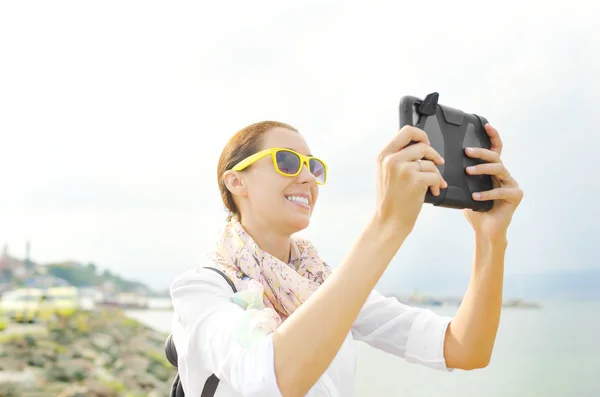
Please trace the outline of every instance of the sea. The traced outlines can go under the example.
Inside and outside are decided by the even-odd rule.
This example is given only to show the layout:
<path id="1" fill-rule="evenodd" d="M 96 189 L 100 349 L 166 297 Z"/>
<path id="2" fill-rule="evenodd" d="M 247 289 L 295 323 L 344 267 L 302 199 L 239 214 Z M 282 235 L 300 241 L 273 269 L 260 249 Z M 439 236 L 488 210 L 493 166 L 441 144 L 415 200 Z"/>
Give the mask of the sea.
<path id="1" fill-rule="evenodd" d="M 402 359 L 375 349 L 358 341 L 357 373 L 354 397 L 395 396 L 414 397 L 600 397 L 600 302 L 541 302 L 541 308 L 504 308 L 491 363 L 488 367 L 479 370 L 443 372 L 408 363 Z M 172 312 L 166 310 L 128 311 L 130 316 L 160 331 L 170 332 Z M 428 308 L 442 315 L 452 315 L 457 311 L 457 306 L 441 306 Z"/>

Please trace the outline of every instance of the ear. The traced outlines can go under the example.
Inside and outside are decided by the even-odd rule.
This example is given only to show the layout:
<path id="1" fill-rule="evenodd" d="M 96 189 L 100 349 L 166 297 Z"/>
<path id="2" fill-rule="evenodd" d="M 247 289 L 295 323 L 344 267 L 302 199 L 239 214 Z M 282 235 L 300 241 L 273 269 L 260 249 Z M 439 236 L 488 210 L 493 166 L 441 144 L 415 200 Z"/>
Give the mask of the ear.
<path id="1" fill-rule="evenodd" d="M 248 190 L 243 177 L 241 174 L 235 171 L 228 170 L 224 173 L 223 178 L 224 183 L 228 190 L 235 196 L 247 196 L 247 190 Z"/>

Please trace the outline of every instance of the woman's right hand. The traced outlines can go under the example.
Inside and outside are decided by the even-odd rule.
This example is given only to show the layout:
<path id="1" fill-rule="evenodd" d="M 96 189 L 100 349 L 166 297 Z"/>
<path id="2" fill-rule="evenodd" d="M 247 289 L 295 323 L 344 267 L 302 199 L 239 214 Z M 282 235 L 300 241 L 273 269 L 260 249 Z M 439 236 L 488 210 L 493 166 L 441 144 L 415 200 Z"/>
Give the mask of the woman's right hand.
<path id="1" fill-rule="evenodd" d="M 406 126 L 399 130 L 397 134 L 380 153 L 377 160 L 378 164 L 377 199 L 377 216 L 380 221 L 387 224 L 391 223 L 394 228 L 399 228 L 409 233 L 413 228 L 424 202 L 426 192 L 430 188 L 433 195 L 439 195 L 440 189 L 448 186 L 436 166 L 444 163 L 443 158 L 430 144 L 427 134 L 422 130 L 413 126 Z M 413 140 L 414 144 L 409 145 Z"/>

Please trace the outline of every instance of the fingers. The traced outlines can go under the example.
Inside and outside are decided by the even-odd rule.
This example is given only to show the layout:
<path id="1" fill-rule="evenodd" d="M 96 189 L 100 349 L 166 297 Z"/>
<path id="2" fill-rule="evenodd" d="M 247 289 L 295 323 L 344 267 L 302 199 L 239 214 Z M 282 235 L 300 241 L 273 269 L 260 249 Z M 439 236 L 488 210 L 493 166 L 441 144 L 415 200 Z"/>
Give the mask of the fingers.
<path id="1" fill-rule="evenodd" d="M 386 145 L 380 154 L 380 158 L 386 157 L 386 156 L 399 151 L 408 145 L 411 141 L 424 143 L 429 146 L 430 142 L 427 135 L 423 130 L 412 126 L 406 126 L 399 130 L 395 137 Z"/>
<path id="2" fill-rule="evenodd" d="M 439 173 L 429 172 L 420 172 L 418 177 L 419 181 L 423 183 L 423 185 L 429 188 L 434 196 L 439 196 L 441 188 L 442 180 L 446 188 L 447 186 L 446 182 L 442 179 Z"/>
<path id="3" fill-rule="evenodd" d="M 407 165 L 416 172 L 418 172 L 417 177 L 422 179 L 426 186 L 430 187 L 431 191 L 434 196 L 439 196 L 441 188 L 447 188 L 448 186 L 447 182 L 445 181 L 434 162 L 427 160 L 421 160 L 419 165 L 419 161 L 412 161 Z"/>
<path id="4" fill-rule="evenodd" d="M 421 159 L 425 159 L 430 160 L 437 164 L 443 164 L 444 160 L 440 154 L 432 147 L 427 144 L 423 143 L 418 143 L 407 147 L 399 153 L 401 158 L 406 161 L 415 161 Z"/>
<path id="5" fill-rule="evenodd" d="M 516 181 L 513 180 L 510 173 L 503 163 L 499 154 L 493 151 L 482 148 L 466 148 L 465 153 L 470 157 L 480 159 L 489 162 L 486 163 L 470 166 L 466 168 L 466 172 L 471 175 L 491 175 L 496 177 L 500 181 L 504 183 L 510 181 L 515 182 L 511 185 L 517 186 Z"/>
<path id="6" fill-rule="evenodd" d="M 468 174 L 473 175 L 490 175 L 495 176 L 498 180 L 503 181 L 507 181 L 510 177 L 510 173 L 502 163 L 484 163 L 486 164 L 481 164 L 467 167 L 466 170 Z"/>
<path id="7" fill-rule="evenodd" d="M 436 165 L 443 164 L 444 160 L 440 154 L 431 146 L 427 134 L 421 129 L 411 126 L 404 126 L 380 153 L 378 159 L 383 168 L 394 169 L 393 173 L 400 177 L 415 183 L 425 188 L 430 188 L 433 195 L 440 195 L 440 188 L 446 188 L 448 185 L 441 175 Z"/>
<path id="8" fill-rule="evenodd" d="M 500 154 L 491 150 L 486 149 L 482 148 L 473 148 L 469 147 L 464 150 L 468 157 L 480 159 L 492 163 L 496 163 L 501 162 Z"/>
<path id="9" fill-rule="evenodd" d="M 408 162 L 401 158 L 401 152 L 396 153 L 396 154 L 389 156 L 388 161 L 393 162 L 398 170 L 398 177 L 405 178 L 423 186 L 431 188 L 431 192 L 437 197 L 440 193 L 440 188 L 447 188 L 448 185 L 441 175 L 439 170 L 433 161 L 426 160 L 416 161 L 408 161 Z"/>
<path id="10" fill-rule="evenodd" d="M 501 139 L 497 130 L 488 123 L 484 126 L 484 127 L 490 139 L 491 143 L 491 148 L 490 150 L 500 155 L 502 151 L 503 145 L 503 143 Z"/>
<path id="11" fill-rule="evenodd" d="M 410 167 L 416 171 L 425 172 L 434 172 L 439 174 L 439 170 L 435 163 L 433 161 L 427 160 L 421 160 L 420 165 L 418 160 L 411 161 L 409 164 Z"/>
<path id="12" fill-rule="evenodd" d="M 509 203 L 514 204 L 518 204 L 522 200 L 523 196 L 523 192 L 520 188 L 516 187 L 500 187 L 488 191 L 478 192 L 472 194 L 473 199 L 477 201 L 498 200 L 503 200 Z"/>

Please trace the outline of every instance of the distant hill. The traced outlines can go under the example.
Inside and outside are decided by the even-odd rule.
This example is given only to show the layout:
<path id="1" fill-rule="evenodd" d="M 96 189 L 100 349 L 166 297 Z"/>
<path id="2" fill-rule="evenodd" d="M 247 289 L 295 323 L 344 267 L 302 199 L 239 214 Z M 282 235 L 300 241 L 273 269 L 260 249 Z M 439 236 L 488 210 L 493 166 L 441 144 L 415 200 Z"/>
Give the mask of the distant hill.
<path id="1" fill-rule="evenodd" d="M 47 274 L 63 279 L 73 286 L 80 287 L 99 286 L 108 283 L 113 283 L 117 290 L 123 292 L 144 291 L 149 293 L 153 293 L 152 289 L 140 281 L 127 280 L 118 275 L 106 270 L 99 272 L 96 266 L 92 263 L 85 265 L 69 262 L 64 263 L 48 264 L 46 267 Z"/>

